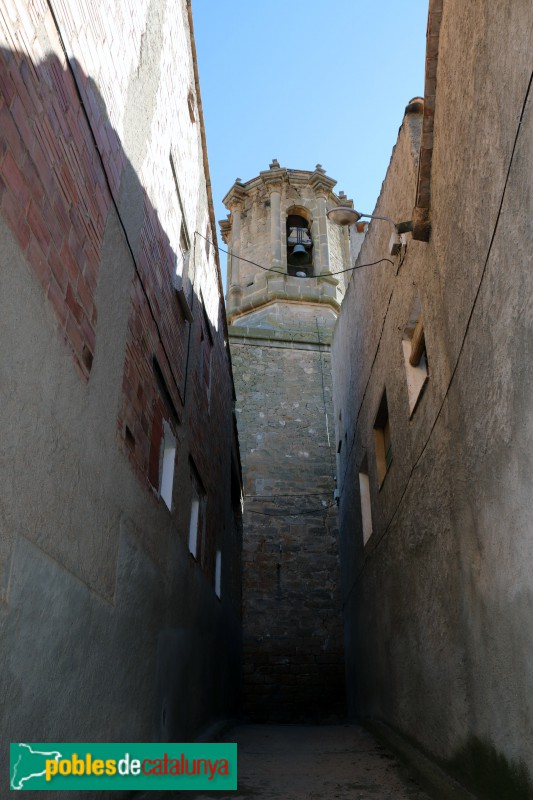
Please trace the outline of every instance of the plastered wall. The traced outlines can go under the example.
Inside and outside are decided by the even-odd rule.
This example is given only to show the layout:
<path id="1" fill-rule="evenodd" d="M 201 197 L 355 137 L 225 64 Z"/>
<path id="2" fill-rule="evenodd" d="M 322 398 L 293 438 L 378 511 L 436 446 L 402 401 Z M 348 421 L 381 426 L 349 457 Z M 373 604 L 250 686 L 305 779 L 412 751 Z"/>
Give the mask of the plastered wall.
<path id="1" fill-rule="evenodd" d="M 0 511 L 2 741 L 112 741 L 191 740 L 212 721 L 234 712 L 238 698 L 240 667 L 240 494 L 239 460 L 232 408 L 233 395 L 219 268 L 214 251 L 194 234 L 213 230 L 188 3 L 155 0 L 139 5 L 11 4 L 0 21 L 0 235 L 2 483 L 4 487 Z M 188 546 L 193 471 L 200 479 L 207 499 L 200 545 L 194 556 Z M 160 496 L 165 424 L 171 426 L 177 442 L 171 509 Z M 184 223 L 190 240 L 189 273 L 184 272 L 178 243 Z M 221 599 L 215 595 L 215 551 L 222 551 Z M 174 288 L 176 271 L 186 281 L 187 307 L 181 304 Z"/>
<path id="2" fill-rule="evenodd" d="M 531 453 L 531 401 L 532 293 L 530 264 L 531 146 L 530 48 L 531 16 L 525 3 L 464 4 L 450 0 L 443 5 L 436 76 L 430 210 L 431 236 L 428 243 L 407 238 L 407 246 L 392 263 L 353 274 L 334 334 L 332 349 L 337 440 L 344 442 L 338 460 L 340 499 L 341 556 L 349 700 L 352 713 L 384 722 L 418 745 L 484 797 L 530 796 L 532 731 L 531 720 L 533 629 L 531 623 L 532 508 L 530 499 Z M 375 211 L 399 221 L 411 219 L 416 194 L 421 114 L 406 114 Z M 414 411 L 411 415 L 401 338 L 417 295 L 423 317 L 430 378 Z M 393 460 L 381 485 L 377 473 L 374 427 L 383 391 L 387 394 Z M 389 230 L 372 221 L 358 258 L 363 263 L 386 255 Z M 365 547 L 363 540 L 358 471 L 369 472 L 373 533 Z"/>

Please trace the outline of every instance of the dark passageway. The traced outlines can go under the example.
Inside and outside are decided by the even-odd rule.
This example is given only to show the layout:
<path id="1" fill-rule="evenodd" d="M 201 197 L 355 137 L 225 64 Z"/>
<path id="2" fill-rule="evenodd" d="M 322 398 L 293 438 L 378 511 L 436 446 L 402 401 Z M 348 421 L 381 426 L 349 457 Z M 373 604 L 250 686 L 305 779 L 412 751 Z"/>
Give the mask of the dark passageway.
<path id="1" fill-rule="evenodd" d="M 239 789 L 228 794 L 213 791 L 205 793 L 181 792 L 175 794 L 176 800 L 187 798 L 198 800 L 216 797 L 220 800 L 321 800 L 429 800 L 429 796 L 390 752 L 377 743 L 370 733 L 356 725 L 321 726 L 278 725 L 242 725 L 228 731 L 224 740 L 238 742 L 239 764 Z M 159 796 L 151 792 L 143 800 L 158 800 Z M 161 793 L 160 800 L 169 800 L 169 792 Z"/>

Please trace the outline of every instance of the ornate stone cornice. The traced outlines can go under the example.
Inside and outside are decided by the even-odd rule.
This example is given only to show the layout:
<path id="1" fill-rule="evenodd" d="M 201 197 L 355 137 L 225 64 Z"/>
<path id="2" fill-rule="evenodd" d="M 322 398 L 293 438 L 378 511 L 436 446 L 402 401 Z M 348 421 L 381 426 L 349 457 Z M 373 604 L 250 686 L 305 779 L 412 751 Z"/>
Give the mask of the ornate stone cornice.
<path id="1" fill-rule="evenodd" d="M 247 190 L 238 177 L 229 191 L 223 199 L 223 203 L 228 209 L 233 210 L 233 208 L 239 208 L 244 202 L 247 196 Z"/>
<path id="2" fill-rule="evenodd" d="M 260 172 L 260 177 L 264 185 L 267 186 L 270 191 L 281 188 L 283 182 L 287 180 L 287 170 L 284 168 L 270 168 L 269 170 Z"/>
<path id="3" fill-rule="evenodd" d="M 230 321 L 274 302 L 299 303 L 330 306 L 337 314 L 340 308 L 339 281 L 334 276 L 327 274 L 318 276 L 311 280 L 302 280 L 283 273 L 269 272 L 259 284 L 255 283 L 249 287 L 235 287 L 239 291 L 230 297 L 228 292 L 227 315 Z"/>
<path id="4" fill-rule="evenodd" d="M 328 176 L 321 165 L 317 164 L 314 171 L 299 170 L 280 167 L 277 160 L 273 159 L 268 170 L 263 170 L 255 177 L 245 182 L 237 179 L 223 200 L 227 208 L 231 210 L 239 204 L 253 196 L 255 191 L 262 189 L 271 192 L 280 190 L 284 184 L 301 187 L 310 185 L 318 195 L 323 195 L 327 200 L 333 194 L 332 190 L 337 182 Z"/>
<path id="5" fill-rule="evenodd" d="M 231 219 L 227 218 L 219 221 L 219 225 L 221 233 L 221 237 L 227 245 L 231 236 L 232 225 L 230 220 Z"/>

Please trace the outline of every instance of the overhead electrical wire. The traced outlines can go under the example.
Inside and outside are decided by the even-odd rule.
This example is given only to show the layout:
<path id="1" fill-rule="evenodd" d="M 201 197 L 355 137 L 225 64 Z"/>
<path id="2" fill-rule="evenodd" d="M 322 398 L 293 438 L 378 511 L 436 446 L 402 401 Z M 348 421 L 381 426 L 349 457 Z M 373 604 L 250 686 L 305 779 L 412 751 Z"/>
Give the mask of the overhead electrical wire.
<path id="1" fill-rule="evenodd" d="M 275 269 L 270 267 L 266 267 L 256 262 L 234 254 L 230 251 L 220 247 L 219 245 L 213 242 L 198 231 L 195 231 L 195 235 L 199 236 L 219 250 L 229 255 L 233 258 L 240 260 L 253 265 L 264 271 L 279 274 L 285 274 L 279 270 L 282 268 Z M 383 258 L 373 262 L 354 266 L 346 269 L 333 272 L 328 272 L 326 276 L 333 276 L 349 272 L 366 267 L 373 266 L 384 262 L 388 262 L 394 266 L 394 262 L 388 258 Z M 306 276 L 304 277 L 298 277 L 298 280 L 314 279 L 321 276 Z"/>

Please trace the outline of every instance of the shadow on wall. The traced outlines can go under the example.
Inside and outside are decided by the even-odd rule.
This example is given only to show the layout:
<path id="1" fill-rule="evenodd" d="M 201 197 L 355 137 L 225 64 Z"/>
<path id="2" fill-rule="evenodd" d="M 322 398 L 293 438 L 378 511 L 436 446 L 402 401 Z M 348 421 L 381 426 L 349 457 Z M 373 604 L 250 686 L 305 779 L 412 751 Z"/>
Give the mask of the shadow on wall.
<path id="1" fill-rule="evenodd" d="M 182 254 L 177 255 L 144 188 L 123 151 L 118 135 L 110 123 L 103 100 L 94 81 L 84 74 L 78 62 L 73 58 L 69 68 L 54 55 L 37 65 L 21 53 L 1 49 L 0 54 L 0 86 L 2 93 L 2 183 L 0 187 L 3 213 L 56 314 L 60 330 L 72 350 L 75 362 L 84 378 L 88 379 L 94 355 L 97 312 L 95 301 L 104 232 L 110 206 L 116 206 L 126 240 L 135 264 L 132 292 L 133 309 L 151 316 L 149 347 L 143 347 L 142 355 L 149 360 L 156 353 L 174 402 L 180 409 L 185 396 L 183 350 L 189 329 L 176 297 L 174 275 Z M 137 368 L 127 360 L 125 370 Z M 127 197 L 123 197 L 122 186 L 127 190 Z"/>
<path id="2" fill-rule="evenodd" d="M 496 750 L 491 743 L 472 737 L 462 749 L 445 766 L 465 785 L 475 791 L 482 791 L 482 796 L 488 800 L 530 800 L 533 796 L 533 786 L 529 780 L 527 766 L 521 761 L 509 760 L 501 753 Z"/>
<path id="3" fill-rule="evenodd" d="M 175 288 L 176 264 L 181 264 L 157 213 L 124 152 L 97 87 L 74 59 L 70 65 L 53 54 L 38 64 L 21 52 L 0 49 L 0 209 L 54 316 L 58 334 L 72 355 L 73 365 L 81 380 L 89 385 L 103 343 L 98 323 L 97 293 L 106 225 L 110 212 L 116 211 L 132 262 L 126 342 L 122 372 L 105 398 L 108 403 L 116 399 L 116 441 L 146 489 L 146 503 L 151 504 L 149 487 L 156 479 L 153 466 L 161 464 L 162 427 L 177 428 L 183 418 L 186 399 L 206 392 L 203 384 L 188 379 L 189 360 L 196 335 L 199 341 L 206 314 L 197 314 L 193 325 L 187 321 Z M 98 497 L 80 483 L 78 487 L 90 512 L 86 527 L 73 524 L 67 537 L 54 519 L 46 520 L 39 532 L 28 525 L 23 535 L 89 589 L 89 594 L 112 605 L 113 616 L 132 630 L 129 645 L 137 640 L 138 651 L 112 649 L 109 639 L 117 623 L 98 631 L 90 646 L 102 653 L 99 660 L 120 653 L 100 702 L 118 686 L 120 703 L 133 710 L 132 739 L 181 740 L 193 739 L 201 725 L 228 711 L 228 699 L 238 693 L 239 637 L 227 608 L 220 610 L 216 598 L 193 583 L 186 547 L 179 547 L 175 516 L 172 521 L 173 542 L 158 528 L 141 531 L 142 549 L 158 568 L 161 598 L 153 601 L 149 613 L 140 606 L 124 610 L 117 581 L 118 527 L 102 549 L 90 537 L 102 518 L 114 522 L 123 512 L 124 497 L 117 491 L 111 508 L 101 508 L 101 498 L 113 494 L 105 485 Z M 66 662 L 39 678 L 43 698 L 60 692 L 66 701 L 76 696 L 81 681 L 89 680 L 86 664 L 73 671 Z M 212 513 L 203 542 L 201 586 L 213 581 L 217 514 Z M 211 473 L 209 441 L 193 453 L 196 466 L 205 476 Z M 211 406 L 212 429 L 231 424 L 223 400 Z M 201 298 L 194 292 L 193 275 L 184 275 L 188 307 L 202 309 Z M 3 563 L 10 564 L 17 530 L 8 531 L 0 553 Z M 139 720 L 135 710 L 142 694 L 151 698 L 152 718 Z M 113 739 L 113 720 L 90 732 L 94 741 Z M 226 509 L 223 486 L 212 486 L 213 508 Z M 57 483 L 57 502 L 66 508 L 76 501 Z M 56 631 L 68 653 L 72 635 L 67 629 Z M 177 675 L 187 687 L 186 698 L 176 688 Z M 233 674 L 233 680 L 220 687 L 220 673 Z M 143 521 L 160 519 L 150 505 Z M 136 671 L 130 664 L 137 659 L 150 665 Z M 151 673 L 152 686 L 134 681 Z M 60 381 L 55 388 L 57 399 L 65 402 Z M 182 448 L 183 476 L 190 454 Z M 88 632 L 95 633 L 93 618 L 85 620 Z M 102 464 L 115 454 L 98 453 Z M 19 705 L 21 719 L 33 717 Z M 38 728 L 47 725 L 44 721 L 31 732 L 39 740 Z M 183 561 L 165 561 L 170 553 Z M 114 571 L 107 584 L 101 575 Z M 112 479 L 102 470 L 101 482 Z M 28 472 L 39 478 L 35 465 Z M 207 626 L 212 638 L 201 635 Z M 88 434 L 98 439 L 98 429 Z M 37 454 L 46 463 L 47 453 Z M 75 455 L 83 463 L 84 452 Z M 56 729 L 48 724 L 48 736 Z"/>

